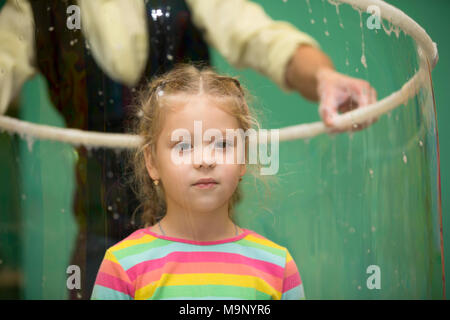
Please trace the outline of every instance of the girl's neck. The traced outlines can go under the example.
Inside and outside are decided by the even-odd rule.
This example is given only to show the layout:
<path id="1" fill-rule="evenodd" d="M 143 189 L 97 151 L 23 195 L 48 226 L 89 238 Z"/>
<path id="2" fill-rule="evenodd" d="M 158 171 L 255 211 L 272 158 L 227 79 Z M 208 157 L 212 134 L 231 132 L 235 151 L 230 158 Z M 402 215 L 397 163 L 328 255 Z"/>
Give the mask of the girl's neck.
<path id="1" fill-rule="evenodd" d="M 149 229 L 158 234 L 176 238 L 198 241 L 213 241 L 226 239 L 236 236 L 236 230 L 239 235 L 241 232 L 240 228 L 235 225 L 228 216 L 228 205 L 224 208 L 221 208 L 212 212 L 196 212 L 175 210 L 168 207 L 167 212 L 163 219 L 160 222 L 160 226 L 156 224 Z"/>

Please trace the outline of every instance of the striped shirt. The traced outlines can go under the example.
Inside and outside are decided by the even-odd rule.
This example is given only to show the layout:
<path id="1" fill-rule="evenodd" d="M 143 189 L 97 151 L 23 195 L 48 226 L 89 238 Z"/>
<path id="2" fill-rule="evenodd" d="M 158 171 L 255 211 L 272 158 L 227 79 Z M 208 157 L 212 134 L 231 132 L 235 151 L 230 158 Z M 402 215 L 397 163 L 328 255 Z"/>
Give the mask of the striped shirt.
<path id="1" fill-rule="evenodd" d="M 157 234 L 146 228 L 136 231 L 107 250 L 98 272 L 92 294 L 90 299 L 134 299 L 139 300 L 160 299 L 247 299 L 254 300 L 305 299 L 302 281 L 295 262 L 287 249 L 248 229 L 243 229 L 243 233 L 231 238 L 215 241 L 196 241 L 165 236 Z"/>

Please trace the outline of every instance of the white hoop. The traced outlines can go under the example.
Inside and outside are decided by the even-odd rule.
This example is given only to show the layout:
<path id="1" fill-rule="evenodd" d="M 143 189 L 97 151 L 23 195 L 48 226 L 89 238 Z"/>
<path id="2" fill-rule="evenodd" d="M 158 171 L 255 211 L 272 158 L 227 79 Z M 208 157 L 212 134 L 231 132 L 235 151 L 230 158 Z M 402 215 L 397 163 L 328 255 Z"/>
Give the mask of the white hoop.
<path id="1" fill-rule="evenodd" d="M 336 0 L 332 2 L 340 2 L 348 4 L 355 8 L 366 11 L 371 4 L 379 7 L 381 16 L 403 30 L 407 34 L 411 36 L 417 43 L 421 60 L 420 68 L 414 76 L 397 91 L 375 103 L 337 116 L 335 122 L 337 128 L 347 128 L 356 123 L 362 123 L 379 116 L 406 102 L 417 93 L 427 76 L 427 68 L 434 68 L 438 60 L 438 53 L 436 45 L 421 26 L 400 10 L 380 0 Z M 0 129 L 6 131 L 35 139 L 43 139 L 63 142 L 75 145 L 83 145 L 91 147 L 122 148 L 137 148 L 141 142 L 141 137 L 132 135 L 112 133 L 91 132 L 74 129 L 61 128 L 36 124 L 5 116 L 0 116 Z M 315 123 L 296 125 L 279 129 L 279 141 L 310 138 L 320 134 L 331 132 L 322 122 L 313 122 Z"/>

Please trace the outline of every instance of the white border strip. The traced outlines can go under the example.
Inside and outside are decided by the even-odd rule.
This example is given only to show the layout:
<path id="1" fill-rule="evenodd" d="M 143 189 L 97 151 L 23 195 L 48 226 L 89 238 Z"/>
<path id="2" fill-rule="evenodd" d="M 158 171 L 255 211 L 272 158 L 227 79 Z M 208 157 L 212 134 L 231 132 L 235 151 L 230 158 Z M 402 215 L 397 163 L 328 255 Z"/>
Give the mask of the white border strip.
<path id="1" fill-rule="evenodd" d="M 337 128 L 348 128 L 357 123 L 362 123 L 379 116 L 406 102 L 416 94 L 426 79 L 428 66 L 433 70 L 438 60 L 438 53 L 436 45 L 421 26 L 400 10 L 380 0 L 333 0 L 335 1 L 345 3 L 364 11 L 371 5 L 379 6 L 382 17 L 401 29 L 416 41 L 422 61 L 418 72 L 399 90 L 373 104 L 336 116 L 335 123 Z M 16 133 L 22 137 L 58 141 L 71 144 L 76 146 L 81 145 L 89 147 L 121 148 L 137 148 L 142 141 L 141 137 L 127 134 L 92 132 L 74 129 L 61 128 L 31 123 L 6 116 L 0 116 L 0 130 Z M 279 137 L 280 141 L 299 139 L 307 139 L 330 131 L 321 121 L 308 124 L 304 124 L 281 128 L 279 130 Z"/>

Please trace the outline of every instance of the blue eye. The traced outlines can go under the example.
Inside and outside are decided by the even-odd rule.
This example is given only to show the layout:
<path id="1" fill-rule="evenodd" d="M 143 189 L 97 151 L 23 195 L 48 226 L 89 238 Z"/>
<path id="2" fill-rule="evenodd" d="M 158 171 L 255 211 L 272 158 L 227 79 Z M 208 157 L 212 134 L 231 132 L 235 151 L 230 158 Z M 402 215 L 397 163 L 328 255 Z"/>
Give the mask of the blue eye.
<path id="1" fill-rule="evenodd" d="M 173 147 L 176 148 L 178 151 L 183 152 L 181 151 L 186 151 L 191 149 L 191 144 L 189 143 L 183 142 L 181 142 L 177 144 Z"/>

